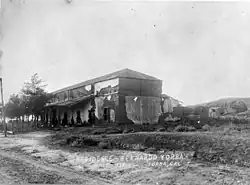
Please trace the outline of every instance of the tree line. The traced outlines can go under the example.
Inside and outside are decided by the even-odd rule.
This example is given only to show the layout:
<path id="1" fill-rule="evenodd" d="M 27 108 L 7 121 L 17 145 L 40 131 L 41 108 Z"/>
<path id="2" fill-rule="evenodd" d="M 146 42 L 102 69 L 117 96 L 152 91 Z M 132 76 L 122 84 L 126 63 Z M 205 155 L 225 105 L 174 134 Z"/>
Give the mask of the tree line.
<path id="1" fill-rule="evenodd" d="M 23 86 L 18 93 L 11 94 L 8 101 L 5 106 L 5 116 L 11 119 L 15 119 L 21 121 L 25 121 L 25 117 L 29 122 L 30 115 L 32 117 L 32 121 L 38 121 L 39 119 L 43 120 L 44 118 L 43 109 L 45 105 L 51 98 L 51 96 L 45 89 L 47 85 L 44 82 L 38 75 L 36 72 L 27 83 L 26 81 Z"/>

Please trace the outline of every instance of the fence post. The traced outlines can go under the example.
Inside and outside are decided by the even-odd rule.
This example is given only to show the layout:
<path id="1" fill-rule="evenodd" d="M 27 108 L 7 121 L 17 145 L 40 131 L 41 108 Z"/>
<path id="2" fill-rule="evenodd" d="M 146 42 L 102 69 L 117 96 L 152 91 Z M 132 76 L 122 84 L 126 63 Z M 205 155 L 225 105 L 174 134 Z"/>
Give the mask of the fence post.
<path id="1" fill-rule="evenodd" d="M 0 78 L 1 97 L 2 109 L 2 120 L 4 127 L 4 132 L 6 138 L 7 136 L 7 126 L 5 118 L 4 102 L 3 95 L 3 87 L 2 78 Z"/>

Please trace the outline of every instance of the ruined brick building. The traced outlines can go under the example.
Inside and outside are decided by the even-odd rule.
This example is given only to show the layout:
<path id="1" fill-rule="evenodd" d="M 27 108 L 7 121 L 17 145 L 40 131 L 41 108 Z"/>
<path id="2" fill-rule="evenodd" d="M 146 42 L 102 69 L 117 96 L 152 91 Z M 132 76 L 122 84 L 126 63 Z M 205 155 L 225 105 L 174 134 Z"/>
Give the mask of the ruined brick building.
<path id="1" fill-rule="evenodd" d="M 157 123 L 159 117 L 161 113 L 161 105 L 162 81 L 154 77 L 128 69 L 124 69 L 119 71 L 96 78 L 52 92 L 53 97 L 50 102 L 50 103 L 45 106 L 46 122 L 51 123 L 57 122 L 66 124 L 72 122 L 72 124 L 78 123 L 85 124 L 94 120 L 95 123 L 109 122 L 108 123 L 114 122 L 119 124 L 130 123 L 140 124 L 145 123 Z"/>

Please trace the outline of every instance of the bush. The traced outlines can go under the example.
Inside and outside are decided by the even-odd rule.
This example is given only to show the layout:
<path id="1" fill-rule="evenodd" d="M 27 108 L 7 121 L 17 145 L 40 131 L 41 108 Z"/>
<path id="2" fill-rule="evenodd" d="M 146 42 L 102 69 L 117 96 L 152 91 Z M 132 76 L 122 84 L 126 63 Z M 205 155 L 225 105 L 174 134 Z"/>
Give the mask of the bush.
<path id="1" fill-rule="evenodd" d="M 78 141 L 76 140 L 72 142 L 71 145 L 73 147 L 78 147 L 79 145 Z"/>
<path id="2" fill-rule="evenodd" d="M 73 147 L 80 147 L 85 145 L 88 146 L 97 146 L 99 142 L 90 138 L 80 137 L 74 136 L 69 137 L 67 138 L 65 143 L 68 145 L 69 145 Z"/>
<path id="3" fill-rule="evenodd" d="M 186 130 L 186 126 L 182 125 L 179 125 L 175 127 L 173 131 L 176 132 L 185 132 Z"/>
<path id="4" fill-rule="evenodd" d="M 109 145 L 107 142 L 100 142 L 98 145 L 99 148 L 102 149 L 108 149 Z"/>
<path id="5" fill-rule="evenodd" d="M 165 132 L 167 130 L 164 128 L 159 128 L 155 131 L 160 132 Z"/>
<path id="6" fill-rule="evenodd" d="M 105 134 L 106 133 L 106 129 L 104 128 L 99 128 L 97 129 L 92 131 L 91 134 L 94 135 Z"/>
<path id="7" fill-rule="evenodd" d="M 76 139 L 77 141 L 77 137 L 76 136 L 72 136 L 67 138 L 66 139 L 66 143 L 68 144 L 73 143 Z"/>
<path id="8" fill-rule="evenodd" d="M 202 130 L 205 131 L 210 131 L 211 129 L 211 128 L 208 124 L 204 124 L 206 125 L 202 126 Z"/>
<path id="9" fill-rule="evenodd" d="M 125 128 L 123 131 L 123 133 L 126 133 L 135 132 L 133 128 Z"/>
<path id="10" fill-rule="evenodd" d="M 175 127 L 173 131 L 176 132 L 185 132 L 192 131 L 190 132 L 195 131 L 197 130 L 192 126 L 180 125 L 179 125 L 176 127 Z"/>
<path id="11" fill-rule="evenodd" d="M 194 132 L 192 131 L 197 131 L 195 130 L 197 129 L 192 126 L 188 126 L 187 129 L 187 131 Z"/>
<path id="12" fill-rule="evenodd" d="M 222 132 L 221 133 L 225 135 L 230 135 L 236 132 L 237 132 L 241 131 L 237 129 L 239 128 L 231 122 L 229 124 L 224 127 Z"/>
<path id="13" fill-rule="evenodd" d="M 172 127 L 167 127 L 166 132 L 173 132 L 174 128 Z"/>
<path id="14" fill-rule="evenodd" d="M 82 138 L 83 140 L 83 144 L 89 146 L 97 146 L 98 145 L 98 141 L 94 140 L 90 138 Z"/>
<path id="15" fill-rule="evenodd" d="M 106 134 L 116 134 L 121 133 L 123 132 L 119 129 L 115 128 L 109 128 L 106 130 Z"/>

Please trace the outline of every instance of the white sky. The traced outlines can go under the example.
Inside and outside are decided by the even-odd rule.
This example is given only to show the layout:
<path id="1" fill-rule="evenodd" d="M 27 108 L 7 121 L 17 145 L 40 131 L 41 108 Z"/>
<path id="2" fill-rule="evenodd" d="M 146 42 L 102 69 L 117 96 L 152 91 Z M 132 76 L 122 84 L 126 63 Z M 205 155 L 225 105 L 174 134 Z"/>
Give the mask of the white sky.
<path id="1" fill-rule="evenodd" d="M 27 0 L 21 5 L 15 1 L 11 4 L 4 0 L 6 7 L 4 16 L 1 21 L 3 37 L 0 44 L 3 54 L 1 61 L 2 68 L 1 75 L 4 80 L 4 94 L 6 100 L 11 93 L 18 92 L 25 80 L 29 79 L 36 72 L 47 81 L 49 91 L 56 90 L 91 78 L 96 77 L 124 68 L 129 68 L 163 79 L 163 92 L 181 100 L 186 104 L 194 104 L 227 96 L 250 97 L 250 62 L 250 6 L 250 2 L 228 2 L 212 3 L 198 2 L 194 3 L 188 2 L 134 2 L 130 1 L 124 2 L 111 2 L 84 0 L 73 0 L 73 4 L 69 5 L 63 0 Z"/>

